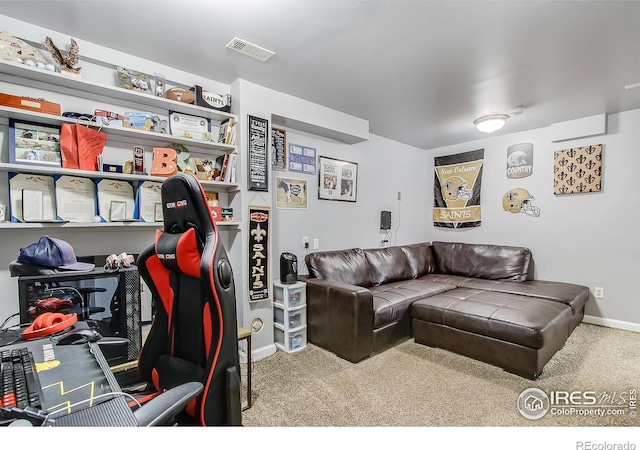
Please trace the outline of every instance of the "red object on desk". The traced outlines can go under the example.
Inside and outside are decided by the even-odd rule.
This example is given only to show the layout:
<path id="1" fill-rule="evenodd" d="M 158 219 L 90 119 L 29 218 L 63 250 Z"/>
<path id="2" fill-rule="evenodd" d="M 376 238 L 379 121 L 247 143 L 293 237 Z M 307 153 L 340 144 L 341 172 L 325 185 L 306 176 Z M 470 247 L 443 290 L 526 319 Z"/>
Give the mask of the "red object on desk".
<path id="1" fill-rule="evenodd" d="M 77 321 L 77 314 L 74 313 L 70 314 L 54 313 L 48 312 L 42 314 L 36 318 L 32 324 L 21 333 L 21 340 L 29 340 L 44 337 L 64 330 L 74 325 Z"/>

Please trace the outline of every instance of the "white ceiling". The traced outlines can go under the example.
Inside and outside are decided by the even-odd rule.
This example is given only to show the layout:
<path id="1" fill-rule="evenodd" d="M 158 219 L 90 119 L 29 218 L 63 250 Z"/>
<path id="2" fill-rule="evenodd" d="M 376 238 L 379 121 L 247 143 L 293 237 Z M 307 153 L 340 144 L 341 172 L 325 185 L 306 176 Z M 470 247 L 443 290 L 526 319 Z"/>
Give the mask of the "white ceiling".
<path id="1" fill-rule="evenodd" d="M 526 107 L 524 114 L 511 117 L 499 134 L 544 127 L 554 123 L 604 113 L 611 113 L 640 108 L 640 88 L 628 89 L 624 86 L 640 82 L 640 1 L 314 1 L 310 0 L 92 1 L 0 1 L 0 13 L 15 18 L 228 84 L 239 78 L 368 120 L 371 133 L 424 149 L 428 149 L 487 137 L 472 126 L 475 118 L 492 113 L 504 113 L 516 106 Z M 224 47 L 235 36 L 276 52 L 265 64 Z"/>

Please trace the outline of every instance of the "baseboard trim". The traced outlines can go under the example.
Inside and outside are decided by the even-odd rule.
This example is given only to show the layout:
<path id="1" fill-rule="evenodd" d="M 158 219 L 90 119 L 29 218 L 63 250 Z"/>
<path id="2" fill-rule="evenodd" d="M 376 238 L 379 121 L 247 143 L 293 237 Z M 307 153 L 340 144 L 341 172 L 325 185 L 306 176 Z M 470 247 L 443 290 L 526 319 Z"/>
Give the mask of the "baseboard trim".
<path id="1" fill-rule="evenodd" d="M 622 321 L 611 319 L 607 319 L 599 317 L 593 316 L 585 315 L 582 322 L 601 326 L 620 329 L 637 332 L 640 332 L 640 324 Z"/>
<path id="2" fill-rule="evenodd" d="M 260 348 L 252 348 L 252 361 L 257 361 L 265 358 L 272 355 L 277 351 L 277 347 L 273 343 Z"/>

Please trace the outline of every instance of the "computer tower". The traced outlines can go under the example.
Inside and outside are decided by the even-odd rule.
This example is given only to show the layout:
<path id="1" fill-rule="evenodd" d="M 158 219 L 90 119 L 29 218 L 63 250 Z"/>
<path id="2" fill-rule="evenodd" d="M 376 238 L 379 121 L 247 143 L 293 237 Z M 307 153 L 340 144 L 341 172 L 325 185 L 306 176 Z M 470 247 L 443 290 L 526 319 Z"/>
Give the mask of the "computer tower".
<path id="1" fill-rule="evenodd" d="M 110 366 L 136 360 L 142 345 L 140 296 L 140 278 L 137 266 L 133 265 L 114 271 L 108 271 L 101 267 L 88 272 L 78 272 L 68 271 L 51 274 L 18 277 L 19 304 L 20 322 L 24 324 L 32 323 L 38 315 L 53 310 L 67 314 L 76 313 L 79 321 L 84 321 L 91 327 L 95 327 L 103 337 L 123 337 L 129 340 L 129 345 L 111 345 L 102 347 Z M 61 300 L 63 302 L 44 302 L 50 298 Z"/>
<path id="2" fill-rule="evenodd" d="M 285 252 L 281 254 L 280 261 L 280 281 L 285 284 L 293 284 L 297 282 L 298 268 L 297 256 L 294 254 Z"/>

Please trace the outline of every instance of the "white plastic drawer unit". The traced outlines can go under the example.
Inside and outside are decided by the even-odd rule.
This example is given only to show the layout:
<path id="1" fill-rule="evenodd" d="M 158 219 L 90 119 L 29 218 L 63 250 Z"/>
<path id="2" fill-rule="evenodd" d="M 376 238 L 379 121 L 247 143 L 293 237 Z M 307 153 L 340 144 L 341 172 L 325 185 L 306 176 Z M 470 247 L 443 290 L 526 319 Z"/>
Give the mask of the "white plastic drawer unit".
<path id="1" fill-rule="evenodd" d="M 306 305 L 303 305 L 296 308 L 286 311 L 282 308 L 274 304 L 274 322 L 288 330 L 300 327 L 306 325 Z"/>
<path id="2" fill-rule="evenodd" d="M 297 282 L 293 284 L 284 284 L 280 282 L 274 282 L 274 303 L 282 306 L 286 309 L 296 308 L 306 304 L 306 284 L 302 282 Z"/>
<path id="3" fill-rule="evenodd" d="M 275 325 L 274 330 L 274 337 L 276 346 L 286 352 L 292 352 L 300 350 L 306 347 L 307 341 L 307 333 L 306 326 L 294 331 L 286 332 Z"/>

